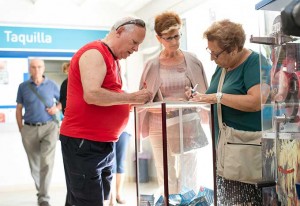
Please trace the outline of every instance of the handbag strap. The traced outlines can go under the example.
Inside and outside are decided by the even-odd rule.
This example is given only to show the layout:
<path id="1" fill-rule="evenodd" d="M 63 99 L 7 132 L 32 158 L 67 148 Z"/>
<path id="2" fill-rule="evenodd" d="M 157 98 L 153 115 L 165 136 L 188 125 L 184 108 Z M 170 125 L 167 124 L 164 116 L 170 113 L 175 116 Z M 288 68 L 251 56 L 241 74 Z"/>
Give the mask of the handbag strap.
<path id="1" fill-rule="evenodd" d="M 38 98 L 46 107 L 46 108 L 50 108 L 47 104 L 45 100 L 33 87 L 30 82 L 29 80 L 28 85 L 29 87 L 32 91 Z M 56 121 L 56 115 L 54 114 L 55 115 L 51 115 L 54 121 L 55 119 Z"/>
<path id="2" fill-rule="evenodd" d="M 37 92 L 33 87 L 29 81 L 28 84 L 29 87 L 32 91 L 39 99 L 46 107 L 47 108 L 49 108 L 47 104 L 46 103 L 45 99 L 39 94 Z"/>
<path id="3" fill-rule="evenodd" d="M 226 73 L 226 69 L 224 68 L 222 68 L 222 72 L 220 76 L 219 84 L 218 85 L 217 92 L 221 92 L 223 85 Z M 222 122 L 222 118 L 221 103 L 217 103 L 217 109 L 218 119 L 219 129 L 221 128 L 223 123 Z"/>

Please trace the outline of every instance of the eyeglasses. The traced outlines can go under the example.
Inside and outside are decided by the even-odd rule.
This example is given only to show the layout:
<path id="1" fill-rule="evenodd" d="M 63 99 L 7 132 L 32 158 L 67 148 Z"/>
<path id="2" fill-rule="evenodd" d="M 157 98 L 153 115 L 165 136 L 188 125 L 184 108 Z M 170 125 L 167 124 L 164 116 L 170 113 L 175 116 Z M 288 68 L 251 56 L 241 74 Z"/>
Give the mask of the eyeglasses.
<path id="1" fill-rule="evenodd" d="M 225 49 L 224 49 L 218 53 L 216 54 L 210 51 L 210 50 L 207 46 L 206 50 L 214 59 L 218 59 L 219 56 L 225 51 L 227 50 Z"/>
<path id="2" fill-rule="evenodd" d="M 168 42 L 171 42 L 173 39 L 178 40 L 181 38 L 182 34 L 181 33 L 170 37 L 164 37 L 160 36 L 161 38 Z"/>
<path id="3" fill-rule="evenodd" d="M 118 26 L 116 29 L 117 30 L 121 27 L 125 25 L 133 24 L 143 28 L 145 28 L 145 22 L 143 20 L 139 19 L 133 19 L 135 20 L 131 20 L 124 23 Z"/>

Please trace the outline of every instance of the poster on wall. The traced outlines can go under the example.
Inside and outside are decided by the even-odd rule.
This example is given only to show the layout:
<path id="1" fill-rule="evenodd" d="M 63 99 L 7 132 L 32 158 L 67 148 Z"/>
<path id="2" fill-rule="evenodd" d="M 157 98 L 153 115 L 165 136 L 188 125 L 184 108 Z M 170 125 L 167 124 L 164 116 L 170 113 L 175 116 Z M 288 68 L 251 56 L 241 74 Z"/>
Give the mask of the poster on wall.
<path id="1" fill-rule="evenodd" d="M 27 76 L 28 72 L 28 60 L 24 58 L 0 58 L 0 96 L 1 94 L 0 103 L 1 107 L 0 108 L 0 123 L 4 123 L 15 122 L 15 112 L 16 100 L 17 90 L 20 83 L 24 81 L 24 76 Z"/>

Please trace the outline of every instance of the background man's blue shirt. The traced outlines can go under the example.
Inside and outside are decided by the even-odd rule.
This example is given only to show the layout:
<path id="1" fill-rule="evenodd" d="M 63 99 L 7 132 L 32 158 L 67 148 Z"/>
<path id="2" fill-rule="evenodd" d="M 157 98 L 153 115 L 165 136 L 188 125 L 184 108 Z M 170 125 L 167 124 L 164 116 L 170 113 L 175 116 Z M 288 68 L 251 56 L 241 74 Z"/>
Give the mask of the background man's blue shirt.
<path id="1" fill-rule="evenodd" d="M 23 118 L 25 122 L 35 123 L 38 122 L 45 122 L 53 120 L 53 116 L 49 115 L 44 104 L 30 88 L 29 82 L 35 90 L 43 97 L 48 107 L 52 107 L 55 103 L 55 102 L 59 100 L 59 88 L 56 83 L 49 79 L 44 76 L 44 80 L 38 87 L 31 79 L 24 82 L 19 85 L 16 102 L 23 105 L 24 110 L 25 108 L 25 113 Z"/>

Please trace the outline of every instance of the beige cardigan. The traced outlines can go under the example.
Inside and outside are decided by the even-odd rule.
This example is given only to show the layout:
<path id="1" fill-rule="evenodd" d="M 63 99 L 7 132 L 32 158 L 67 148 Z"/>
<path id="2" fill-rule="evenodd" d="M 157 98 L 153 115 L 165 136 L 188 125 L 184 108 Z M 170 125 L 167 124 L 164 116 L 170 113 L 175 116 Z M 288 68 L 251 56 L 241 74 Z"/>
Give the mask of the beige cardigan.
<path id="1" fill-rule="evenodd" d="M 205 73 L 201 62 L 196 56 L 189 52 L 183 51 L 184 56 L 187 68 L 187 73 L 186 73 L 188 77 L 191 81 L 193 86 L 198 84 L 197 91 L 201 93 L 205 93 L 207 89 L 207 81 Z M 145 83 L 147 85 L 147 89 L 153 93 L 153 99 L 149 102 L 153 102 L 154 97 L 157 95 L 159 88 L 161 84 L 161 79 L 159 75 L 159 70 L 160 66 L 159 59 L 159 55 L 146 63 L 141 79 L 140 84 L 140 89 L 142 89 Z M 149 112 L 142 112 L 139 117 L 142 135 L 143 137 L 147 137 L 149 134 Z"/>

